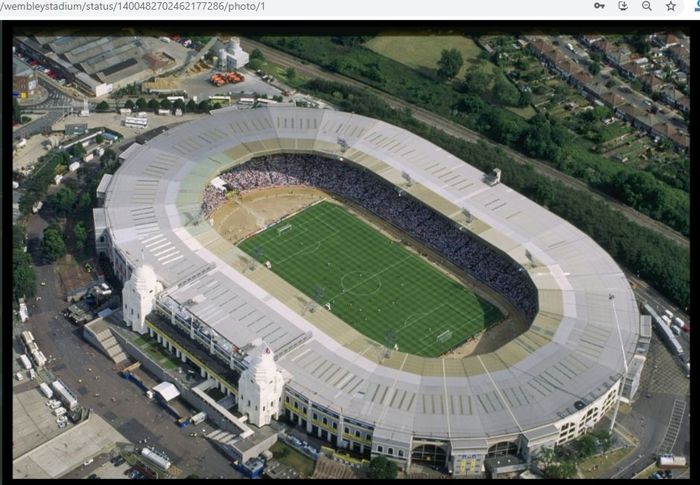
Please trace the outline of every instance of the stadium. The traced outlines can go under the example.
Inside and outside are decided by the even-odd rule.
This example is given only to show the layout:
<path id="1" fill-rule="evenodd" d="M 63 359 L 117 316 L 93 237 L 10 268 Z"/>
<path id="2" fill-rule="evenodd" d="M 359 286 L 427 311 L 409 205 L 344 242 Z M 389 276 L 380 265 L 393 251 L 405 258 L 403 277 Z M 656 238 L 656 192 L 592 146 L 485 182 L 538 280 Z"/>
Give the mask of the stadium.
<path id="1" fill-rule="evenodd" d="M 124 287 L 123 319 L 135 331 L 152 335 L 183 359 L 183 335 L 226 369 L 226 373 L 202 369 L 226 394 L 233 394 L 252 424 L 266 425 L 270 418 L 283 419 L 336 446 L 364 456 L 386 456 L 404 467 L 413 463 L 443 468 L 456 476 L 480 476 L 493 456 L 516 455 L 527 465 L 540 447 L 565 443 L 586 432 L 614 407 L 625 383 L 625 372 L 637 351 L 640 323 L 636 302 L 625 275 L 612 258 L 584 233 L 491 177 L 408 131 L 371 118 L 330 110 L 278 106 L 243 110 L 219 110 L 124 151 L 120 170 L 100 183 L 94 216 L 96 250 L 109 258 Z M 454 352 L 494 332 L 512 336 L 495 348 Z M 279 375 L 283 384 L 277 392 L 267 389 L 260 376 Z M 251 404 L 248 376 L 260 384 Z"/>

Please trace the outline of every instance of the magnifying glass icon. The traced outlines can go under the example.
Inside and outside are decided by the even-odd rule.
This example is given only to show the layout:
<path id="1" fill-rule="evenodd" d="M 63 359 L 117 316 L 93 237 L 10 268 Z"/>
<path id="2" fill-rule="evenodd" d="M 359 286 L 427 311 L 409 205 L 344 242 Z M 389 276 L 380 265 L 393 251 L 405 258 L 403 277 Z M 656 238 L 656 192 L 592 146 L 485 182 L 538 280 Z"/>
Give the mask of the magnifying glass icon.
<path id="1" fill-rule="evenodd" d="M 642 4 L 642 8 L 647 10 L 652 11 L 651 5 L 650 1 L 643 1 Z"/>

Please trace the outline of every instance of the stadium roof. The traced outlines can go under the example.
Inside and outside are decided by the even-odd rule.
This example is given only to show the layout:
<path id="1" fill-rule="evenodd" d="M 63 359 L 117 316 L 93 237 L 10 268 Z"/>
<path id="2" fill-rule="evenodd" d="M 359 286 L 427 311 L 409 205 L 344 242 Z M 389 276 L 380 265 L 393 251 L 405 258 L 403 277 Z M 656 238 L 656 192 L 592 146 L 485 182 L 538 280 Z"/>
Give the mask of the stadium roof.
<path id="1" fill-rule="evenodd" d="M 172 129 L 130 154 L 113 178 L 106 194 L 105 216 L 111 239 L 132 266 L 142 253 L 178 305 L 189 305 L 198 316 L 237 346 L 258 337 L 269 339 L 282 367 L 294 377 L 288 385 L 322 405 L 364 422 L 381 423 L 384 430 L 438 438 L 471 438 L 533 431 L 576 412 L 575 401 L 593 402 L 619 380 L 624 370 L 623 351 L 629 362 L 635 350 L 639 328 L 639 316 L 634 296 L 625 276 L 613 259 L 583 232 L 503 184 L 491 186 L 484 182 L 483 173 L 433 144 L 405 130 L 371 118 L 329 110 L 276 106 L 250 110 L 226 111 Z M 298 299 L 300 292 L 269 271 L 247 271 L 247 256 L 202 221 L 200 209 L 205 186 L 219 173 L 254 157 L 279 152 L 310 152 L 351 160 L 396 185 L 404 184 L 403 172 L 415 182 L 404 190 L 511 257 L 527 271 L 539 291 L 539 312 L 529 330 L 493 353 L 461 358 L 425 358 L 394 351 L 386 360 L 377 345 L 325 310 L 303 316 Z M 204 274 L 181 286 L 179 282 L 199 271 Z M 467 208 L 474 220 L 467 224 L 462 208 Z M 310 334 L 311 338 L 297 346 L 299 336 Z"/>

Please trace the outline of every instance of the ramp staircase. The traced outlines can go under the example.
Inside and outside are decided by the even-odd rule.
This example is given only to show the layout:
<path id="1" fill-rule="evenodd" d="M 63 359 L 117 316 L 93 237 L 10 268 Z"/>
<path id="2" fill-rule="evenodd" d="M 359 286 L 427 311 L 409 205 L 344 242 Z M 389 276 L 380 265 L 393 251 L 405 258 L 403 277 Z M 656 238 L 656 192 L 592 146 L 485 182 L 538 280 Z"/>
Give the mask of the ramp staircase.
<path id="1" fill-rule="evenodd" d="M 88 340 L 111 359 L 116 363 L 119 364 L 128 360 L 127 356 L 109 328 L 103 325 L 102 325 L 91 328 L 84 327 L 84 331 L 90 334 L 92 338 Z"/>

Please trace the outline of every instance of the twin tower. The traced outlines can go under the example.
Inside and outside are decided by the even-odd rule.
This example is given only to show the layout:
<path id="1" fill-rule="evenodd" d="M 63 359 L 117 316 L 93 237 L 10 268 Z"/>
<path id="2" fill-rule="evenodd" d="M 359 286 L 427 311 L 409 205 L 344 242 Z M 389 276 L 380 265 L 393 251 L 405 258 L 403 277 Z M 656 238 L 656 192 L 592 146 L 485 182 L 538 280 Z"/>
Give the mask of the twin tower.
<path id="1" fill-rule="evenodd" d="M 271 348 L 260 339 L 256 346 L 250 351 L 246 357 L 247 368 L 241 375 L 238 385 L 239 392 L 238 403 L 238 409 L 241 414 L 247 415 L 250 423 L 259 427 L 270 424 L 271 419 L 279 416 L 280 403 L 284 385 L 284 379 L 274 360 L 274 354 Z M 123 318 L 127 326 L 139 334 L 145 334 L 148 330 L 145 324 L 145 318 L 153 310 L 155 298 L 163 289 L 153 269 L 149 265 L 142 264 L 133 270 L 131 276 L 124 285 L 122 293 L 123 309 Z"/>

